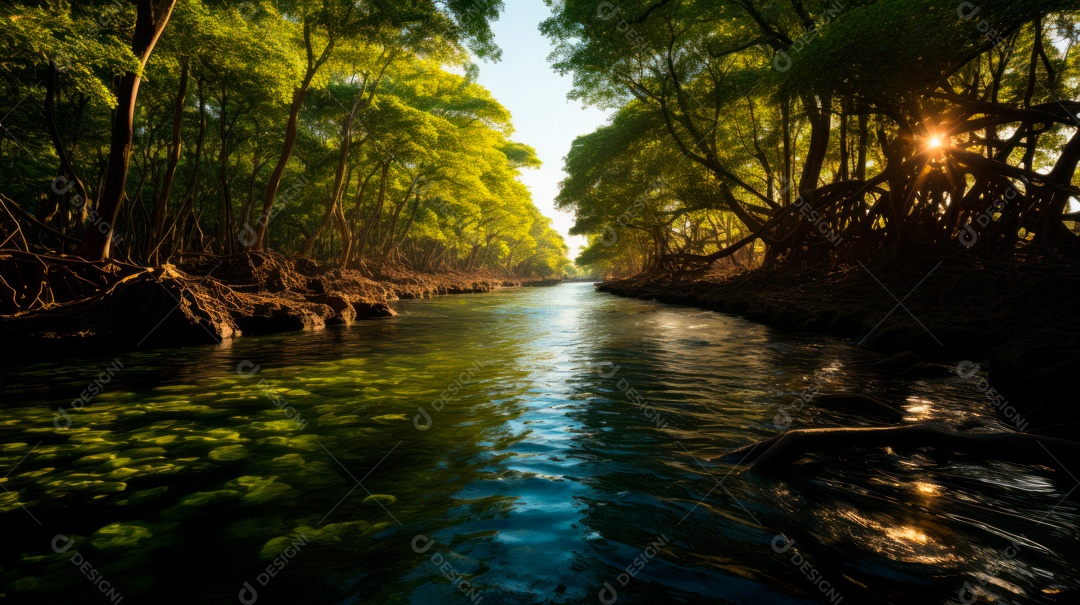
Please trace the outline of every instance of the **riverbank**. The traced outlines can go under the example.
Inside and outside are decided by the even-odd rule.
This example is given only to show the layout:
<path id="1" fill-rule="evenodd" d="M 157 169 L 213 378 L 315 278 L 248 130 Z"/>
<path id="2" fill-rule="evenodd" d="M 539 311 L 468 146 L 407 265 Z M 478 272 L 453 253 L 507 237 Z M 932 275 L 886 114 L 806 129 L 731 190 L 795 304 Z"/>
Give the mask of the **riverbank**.
<path id="1" fill-rule="evenodd" d="M 956 366 L 965 360 L 989 367 L 990 387 L 1019 409 L 1035 430 L 1080 422 L 1080 406 L 1075 405 L 1080 389 L 1080 333 L 1074 319 L 1080 315 L 1080 272 L 1057 265 L 975 264 L 953 259 L 916 262 L 902 268 L 885 269 L 856 266 L 828 273 L 796 269 L 762 269 L 736 274 L 716 273 L 678 279 L 668 274 L 654 273 L 600 283 L 598 289 L 612 294 L 703 308 L 736 315 L 786 331 L 825 333 L 845 337 L 882 352 L 902 355 L 893 371 L 912 379 L 923 377 L 926 366 L 914 358 Z"/>
<path id="2" fill-rule="evenodd" d="M 7 251 L 0 253 L 0 329 L 6 350 L 20 359 L 126 351 L 141 349 L 217 343 L 242 336 L 310 329 L 394 315 L 389 303 L 402 299 L 428 298 L 446 294 L 479 293 L 509 287 L 552 285 L 559 280 L 528 278 L 507 278 L 486 273 L 420 273 L 393 266 L 370 266 L 361 271 L 335 268 L 307 259 L 295 260 L 277 253 L 246 253 L 229 256 L 185 255 L 178 263 L 149 268 L 113 260 L 93 264 L 69 257 L 52 257 Z"/>

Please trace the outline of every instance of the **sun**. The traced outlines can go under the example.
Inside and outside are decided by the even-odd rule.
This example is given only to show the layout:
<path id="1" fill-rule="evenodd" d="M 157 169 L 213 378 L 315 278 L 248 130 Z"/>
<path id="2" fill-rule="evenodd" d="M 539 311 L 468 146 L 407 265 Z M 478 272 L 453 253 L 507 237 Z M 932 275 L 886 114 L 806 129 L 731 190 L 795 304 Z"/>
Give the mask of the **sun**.
<path id="1" fill-rule="evenodd" d="M 937 156 L 941 156 L 948 148 L 952 147 L 953 142 L 949 131 L 945 128 L 929 125 L 922 131 L 922 135 L 918 139 L 919 145 L 924 152 L 929 152 Z"/>

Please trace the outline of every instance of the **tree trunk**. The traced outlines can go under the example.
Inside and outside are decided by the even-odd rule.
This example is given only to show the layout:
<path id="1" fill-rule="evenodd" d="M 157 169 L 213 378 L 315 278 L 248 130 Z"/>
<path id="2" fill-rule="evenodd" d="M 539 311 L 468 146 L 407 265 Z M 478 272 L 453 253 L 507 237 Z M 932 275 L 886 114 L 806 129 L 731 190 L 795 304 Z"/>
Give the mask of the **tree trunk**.
<path id="1" fill-rule="evenodd" d="M 858 154 L 856 165 L 856 179 L 860 181 L 866 181 L 867 157 L 869 134 L 868 116 L 861 111 L 858 116 L 859 131 Z"/>
<path id="2" fill-rule="evenodd" d="M 849 166 L 850 162 L 850 157 L 848 129 L 848 120 L 849 116 L 847 107 L 845 106 L 840 115 L 840 165 L 836 180 L 841 182 L 849 179 L 850 170 Z"/>
<path id="3" fill-rule="evenodd" d="M 392 235 L 391 241 L 387 249 L 384 253 L 384 259 L 401 244 L 405 240 L 418 212 L 421 202 L 420 192 L 417 190 L 415 197 L 414 205 L 410 215 L 405 225 L 404 225 L 400 239 L 395 242 Z"/>
<path id="4" fill-rule="evenodd" d="M 352 213 L 352 224 L 358 224 L 360 219 L 363 196 L 370 181 L 379 170 L 378 165 L 359 184 Z M 351 231 L 348 239 L 343 242 L 343 248 L 339 263 L 343 267 L 347 267 L 351 259 L 353 243 Z M 343 207 L 339 209 L 343 213 L 342 220 L 346 220 L 344 216 L 344 210 Z"/>
<path id="5" fill-rule="evenodd" d="M 356 113 L 363 98 L 363 94 L 359 94 L 356 99 L 350 111 L 346 116 L 342 125 L 342 138 L 338 164 L 335 176 L 335 181 L 326 213 L 322 222 L 306 241 L 299 256 L 307 256 L 315 242 L 338 212 L 344 191 L 345 185 L 352 176 L 346 177 L 351 144 L 352 128 Z M 343 218 L 338 223 L 343 230 L 343 236 L 346 227 Z"/>
<path id="6" fill-rule="evenodd" d="M 342 240 L 342 250 L 347 252 L 351 247 L 352 233 L 344 214 L 343 202 L 339 201 L 335 206 L 335 220 L 341 232 Z M 343 254 L 342 258 L 347 258 L 347 254 Z M 344 261 L 342 261 L 340 266 L 344 267 Z"/>
<path id="7" fill-rule="evenodd" d="M 330 38 L 319 57 L 315 59 L 313 54 L 312 39 L 312 27 L 310 23 L 304 22 L 304 42 L 308 60 L 304 77 L 301 84 L 294 92 L 281 155 L 268 183 L 262 213 L 255 226 L 255 240 L 251 247 L 262 250 L 277 193 L 286 167 L 295 146 L 298 126 L 298 118 L 312 80 L 321 66 L 327 59 L 334 46 L 334 38 Z"/>
<path id="8" fill-rule="evenodd" d="M 83 259 L 100 261 L 108 257 L 116 217 L 125 194 L 133 134 L 133 122 L 139 86 L 141 81 L 140 72 L 128 72 L 120 78 L 115 88 L 117 107 L 113 114 L 109 159 L 102 194 L 96 211 L 106 225 L 106 229 L 88 229 L 75 254 Z M 140 67 L 144 68 L 172 13 L 177 0 L 136 0 L 136 20 L 131 49 L 140 62 Z"/>
<path id="9" fill-rule="evenodd" d="M 830 101 L 827 97 L 822 99 L 820 108 L 813 97 L 807 97 L 804 101 L 811 127 L 811 138 L 800 181 L 798 193 L 800 194 L 817 189 L 820 177 L 828 149 L 831 131 Z"/>
<path id="10" fill-rule="evenodd" d="M 154 246 L 153 250 L 156 251 L 158 242 L 163 235 L 168 202 L 182 150 L 182 124 L 183 112 L 186 100 L 190 70 L 188 61 L 184 60 L 181 64 L 180 82 L 173 110 L 172 139 L 170 144 L 166 170 L 162 183 L 157 195 L 151 222 L 150 236 L 147 243 L 147 261 L 151 251 L 150 246 Z"/>
<path id="11" fill-rule="evenodd" d="M 404 208 L 416 187 L 418 179 L 414 179 L 405 195 L 400 203 L 396 205 L 388 227 L 388 233 L 384 240 L 382 257 L 385 259 L 391 248 L 396 236 L 397 223 L 401 212 Z"/>
<path id="12" fill-rule="evenodd" d="M 791 191 L 793 187 L 793 169 L 792 165 L 793 149 L 790 115 L 790 100 L 786 98 L 780 102 L 782 128 L 783 150 L 784 155 L 783 162 L 782 204 L 786 207 L 792 203 Z"/>
<path id="13" fill-rule="evenodd" d="M 298 118 L 310 80 L 307 76 L 303 85 L 294 92 L 281 156 L 269 180 L 264 200 L 263 210 L 255 226 L 255 239 L 252 247 L 257 250 L 262 249 L 266 231 L 271 215 L 277 192 L 287 164 L 295 145 L 297 134 Z"/>
<path id="14" fill-rule="evenodd" d="M 183 198 L 181 206 L 174 221 L 174 226 L 163 237 L 169 233 L 174 233 L 170 248 L 170 255 L 182 247 L 182 239 L 188 218 L 194 215 L 194 200 L 199 179 L 202 155 L 204 148 L 207 122 L 206 117 L 206 105 L 204 93 L 204 77 L 200 75 L 197 85 L 197 94 L 199 110 L 199 128 L 196 139 L 191 178 Z"/>
<path id="15" fill-rule="evenodd" d="M 229 140 L 233 126 L 240 115 L 240 108 L 234 115 L 232 121 L 227 121 L 227 90 L 224 82 L 222 83 L 220 96 L 219 133 L 220 144 L 219 159 L 219 180 L 221 187 L 221 209 L 218 229 L 219 237 L 219 250 L 224 254 L 231 254 L 235 251 L 234 242 L 235 233 L 231 190 L 231 185 L 228 172 L 228 162 L 230 154 L 229 145 Z"/>
<path id="16" fill-rule="evenodd" d="M 357 243 L 357 251 L 358 255 L 362 260 L 365 250 L 366 241 L 374 223 L 380 215 L 385 200 L 388 175 L 390 164 L 389 160 L 384 160 L 382 166 L 382 172 L 380 182 L 380 188 L 377 200 L 371 216 L 364 226 L 364 228 Z"/>
<path id="17" fill-rule="evenodd" d="M 74 188 L 81 201 L 82 215 L 85 216 L 85 210 L 89 201 L 88 194 L 84 185 L 78 177 L 65 147 L 55 120 L 55 95 L 58 82 L 58 73 L 55 62 L 50 62 L 46 79 L 45 115 L 47 128 L 55 150 L 60 160 L 61 170 L 69 182 L 64 184 L 65 189 Z M 45 224 L 55 211 L 56 203 L 48 216 L 38 216 L 39 220 Z M 60 194 L 54 186 L 52 192 L 57 195 L 53 198 L 58 202 Z M 70 183 L 71 187 L 66 187 Z"/>

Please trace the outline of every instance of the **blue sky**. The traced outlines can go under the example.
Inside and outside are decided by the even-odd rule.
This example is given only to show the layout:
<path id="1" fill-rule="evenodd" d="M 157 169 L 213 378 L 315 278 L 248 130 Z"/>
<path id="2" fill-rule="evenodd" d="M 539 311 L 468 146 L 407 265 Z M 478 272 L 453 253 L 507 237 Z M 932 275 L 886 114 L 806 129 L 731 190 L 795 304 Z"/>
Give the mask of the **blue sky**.
<path id="1" fill-rule="evenodd" d="M 563 235 L 571 249 L 571 258 L 576 257 L 579 248 L 585 244 L 584 237 L 571 237 L 568 233 L 573 223 L 573 215 L 556 211 L 554 205 L 559 183 L 565 176 L 562 170 L 564 157 L 577 136 L 589 133 L 605 123 L 610 113 L 592 108 L 584 109 L 580 102 L 570 102 L 566 97 L 572 86 L 570 76 L 562 77 L 553 71 L 547 60 L 552 48 L 551 43 L 538 31 L 538 25 L 551 13 L 542 0 L 507 0 L 505 9 L 499 21 L 493 24 L 496 41 L 502 50 L 502 60 L 498 63 L 480 62 L 479 83 L 487 88 L 511 112 L 516 130 L 514 139 L 535 148 L 544 165 L 538 170 L 526 170 L 521 179 L 531 190 L 535 204 L 543 214 L 552 218 L 556 229 Z"/>

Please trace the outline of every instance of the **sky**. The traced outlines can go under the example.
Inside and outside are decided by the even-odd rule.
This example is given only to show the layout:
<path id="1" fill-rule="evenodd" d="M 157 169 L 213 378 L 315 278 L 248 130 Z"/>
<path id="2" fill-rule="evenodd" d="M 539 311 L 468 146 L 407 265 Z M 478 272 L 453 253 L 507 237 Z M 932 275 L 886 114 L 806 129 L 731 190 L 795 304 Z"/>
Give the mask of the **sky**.
<path id="1" fill-rule="evenodd" d="M 515 129 L 513 140 L 535 147 L 543 166 L 537 170 L 524 170 L 521 179 L 530 189 L 535 204 L 544 215 L 553 219 L 553 227 L 562 234 L 570 248 L 570 258 L 575 258 L 586 242 L 584 237 L 568 235 L 574 221 L 572 214 L 556 211 L 553 201 L 559 190 L 559 182 L 564 179 L 563 160 L 576 137 L 591 132 L 606 122 L 610 112 L 583 107 L 581 103 L 567 100 L 572 84 L 570 76 L 558 76 L 546 60 L 552 49 L 551 42 L 539 32 L 538 26 L 551 13 L 542 0 L 508 0 L 502 15 L 492 28 L 502 52 L 501 62 L 479 62 L 480 73 L 478 82 L 492 92 L 493 96 L 511 112 Z"/>

